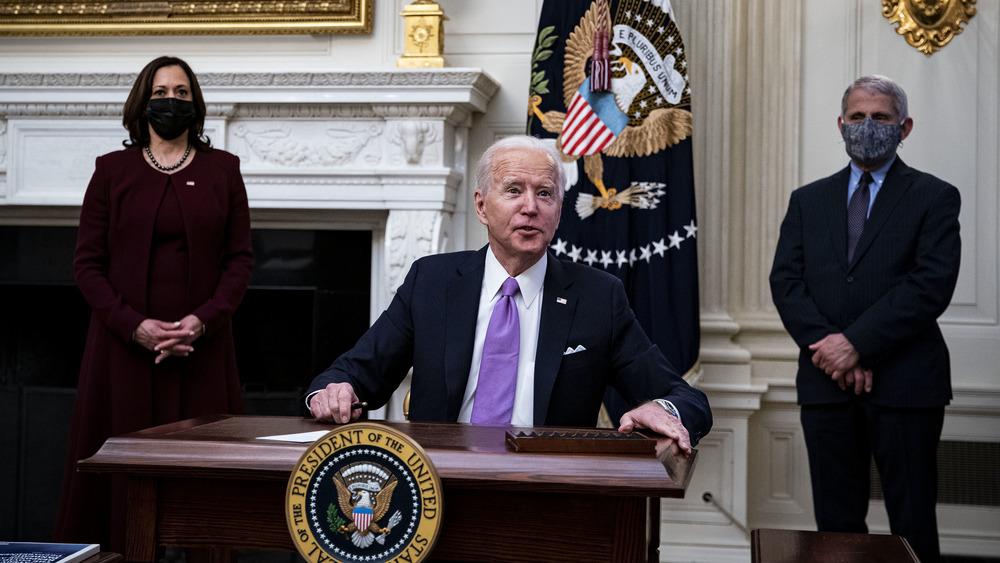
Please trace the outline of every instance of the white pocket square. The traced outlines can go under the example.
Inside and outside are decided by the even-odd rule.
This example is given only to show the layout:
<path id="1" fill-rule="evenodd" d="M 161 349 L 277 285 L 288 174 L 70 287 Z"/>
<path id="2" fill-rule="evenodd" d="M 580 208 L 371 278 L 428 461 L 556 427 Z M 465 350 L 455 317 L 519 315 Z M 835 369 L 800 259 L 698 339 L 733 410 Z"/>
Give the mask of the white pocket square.
<path id="1" fill-rule="evenodd" d="M 578 345 L 577 347 L 573 348 L 574 347 L 569 347 L 564 351 L 564 355 L 568 355 L 583 351 L 587 350 L 586 349 L 583 345 Z"/>

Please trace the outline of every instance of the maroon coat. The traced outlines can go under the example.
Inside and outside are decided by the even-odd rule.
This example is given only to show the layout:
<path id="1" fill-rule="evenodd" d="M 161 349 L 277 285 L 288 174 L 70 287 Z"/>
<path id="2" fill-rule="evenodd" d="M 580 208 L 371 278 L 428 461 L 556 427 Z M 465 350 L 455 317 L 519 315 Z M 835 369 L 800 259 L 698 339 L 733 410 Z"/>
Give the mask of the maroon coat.
<path id="1" fill-rule="evenodd" d="M 253 264 L 248 203 L 237 157 L 221 150 L 198 151 L 190 165 L 170 176 L 153 169 L 144 160 L 139 149 L 131 148 L 99 157 L 82 206 L 74 265 L 76 283 L 93 310 L 89 327 L 72 420 L 66 476 L 55 536 L 57 541 L 102 543 L 105 550 L 122 551 L 124 508 L 108 480 L 76 472 L 76 462 L 94 454 L 108 437 L 205 414 L 242 412 L 242 395 L 237 374 L 230 318 L 247 290 Z M 207 333 L 193 343 L 194 351 L 189 357 L 170 357 L 154 368 L 154 353 L 131 341 L 132 333 L 147 316 L 150 297 L 158 292 L 158 279 L 151 263 L 156 219 L 170 182 L 175 195 L 174 218 L 182 222 L 188 262 L 174 261 L 189 272 L 184 296 L 172 296 L 182 309 L 176 318 L 157 319 L 174 322 L 191 312 L 205 323 Z"/>

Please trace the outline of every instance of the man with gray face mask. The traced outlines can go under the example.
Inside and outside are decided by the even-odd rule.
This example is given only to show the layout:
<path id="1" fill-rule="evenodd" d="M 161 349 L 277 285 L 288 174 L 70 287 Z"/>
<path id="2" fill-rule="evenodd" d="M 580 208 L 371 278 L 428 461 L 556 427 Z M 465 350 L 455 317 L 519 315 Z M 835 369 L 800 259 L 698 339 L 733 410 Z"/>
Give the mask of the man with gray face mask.
<path id="1" fill-rule="evenodd" d="M 867 532 L 865 521 L 869 505 L 870 460 L 874 456 L 879 473 L 892 533 L 904 536 L 924 563 L 940 560 L 935 512 L 937 485 L 936 452 L 943 425 L 944 408 L 952 398 L 948 350 L 936 321 L 951 301 L 959 270 L 961 242 L 959 232 L 960 193 L 953 185 L 905 165 L 895 152 L 913 128 L 904 91 L 887 77 L 871 76 L 858 79 L 845 91 L 838 123 L 851 163 L 840 172 L 794 191 L 781 229 L 770 279 L 773 300 L 788 332 L 800 347 L 796 384 L 810 466 L 815 516 L 820 531 Z"/>

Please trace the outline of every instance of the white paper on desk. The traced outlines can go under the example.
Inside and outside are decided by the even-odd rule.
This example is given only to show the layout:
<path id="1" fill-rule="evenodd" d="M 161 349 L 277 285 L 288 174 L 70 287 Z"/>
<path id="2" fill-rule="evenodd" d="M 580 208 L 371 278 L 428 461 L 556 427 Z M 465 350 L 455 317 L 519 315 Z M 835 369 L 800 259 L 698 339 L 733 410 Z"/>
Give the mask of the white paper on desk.
<path id="1" fill-rule="evenodd" d="M 294 442 L 307 443 L 312 443 L 326 435 L 330 431 L 326 430 L 316 431 L 300 433 L 289 434 L 259 437 L 256 439 Z"/>

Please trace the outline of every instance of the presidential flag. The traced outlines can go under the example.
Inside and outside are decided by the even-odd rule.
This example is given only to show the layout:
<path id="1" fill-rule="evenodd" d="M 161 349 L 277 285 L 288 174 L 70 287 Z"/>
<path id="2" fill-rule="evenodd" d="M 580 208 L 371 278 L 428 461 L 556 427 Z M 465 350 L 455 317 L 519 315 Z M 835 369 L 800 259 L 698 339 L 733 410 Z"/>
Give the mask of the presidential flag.
<path id="1" fill-rule="evenodd" d="M 550 250 L 559 258 L 581 263 L 613 273 L 623 281 L 639 323 L 682 375 L 696 370 L 699 346 L 699 322 L 695 202 L 692 163 L 690 93 L 684 45 L 669 0 L 548 0 L 543 5 L 532 60 L 529 100 L 528 134 L 552 141 L 561 151 L 568 178 L 561 221 Z M 606 402 L 613 424 L 627 408 L 621 400 L 608 395 Z"/>

